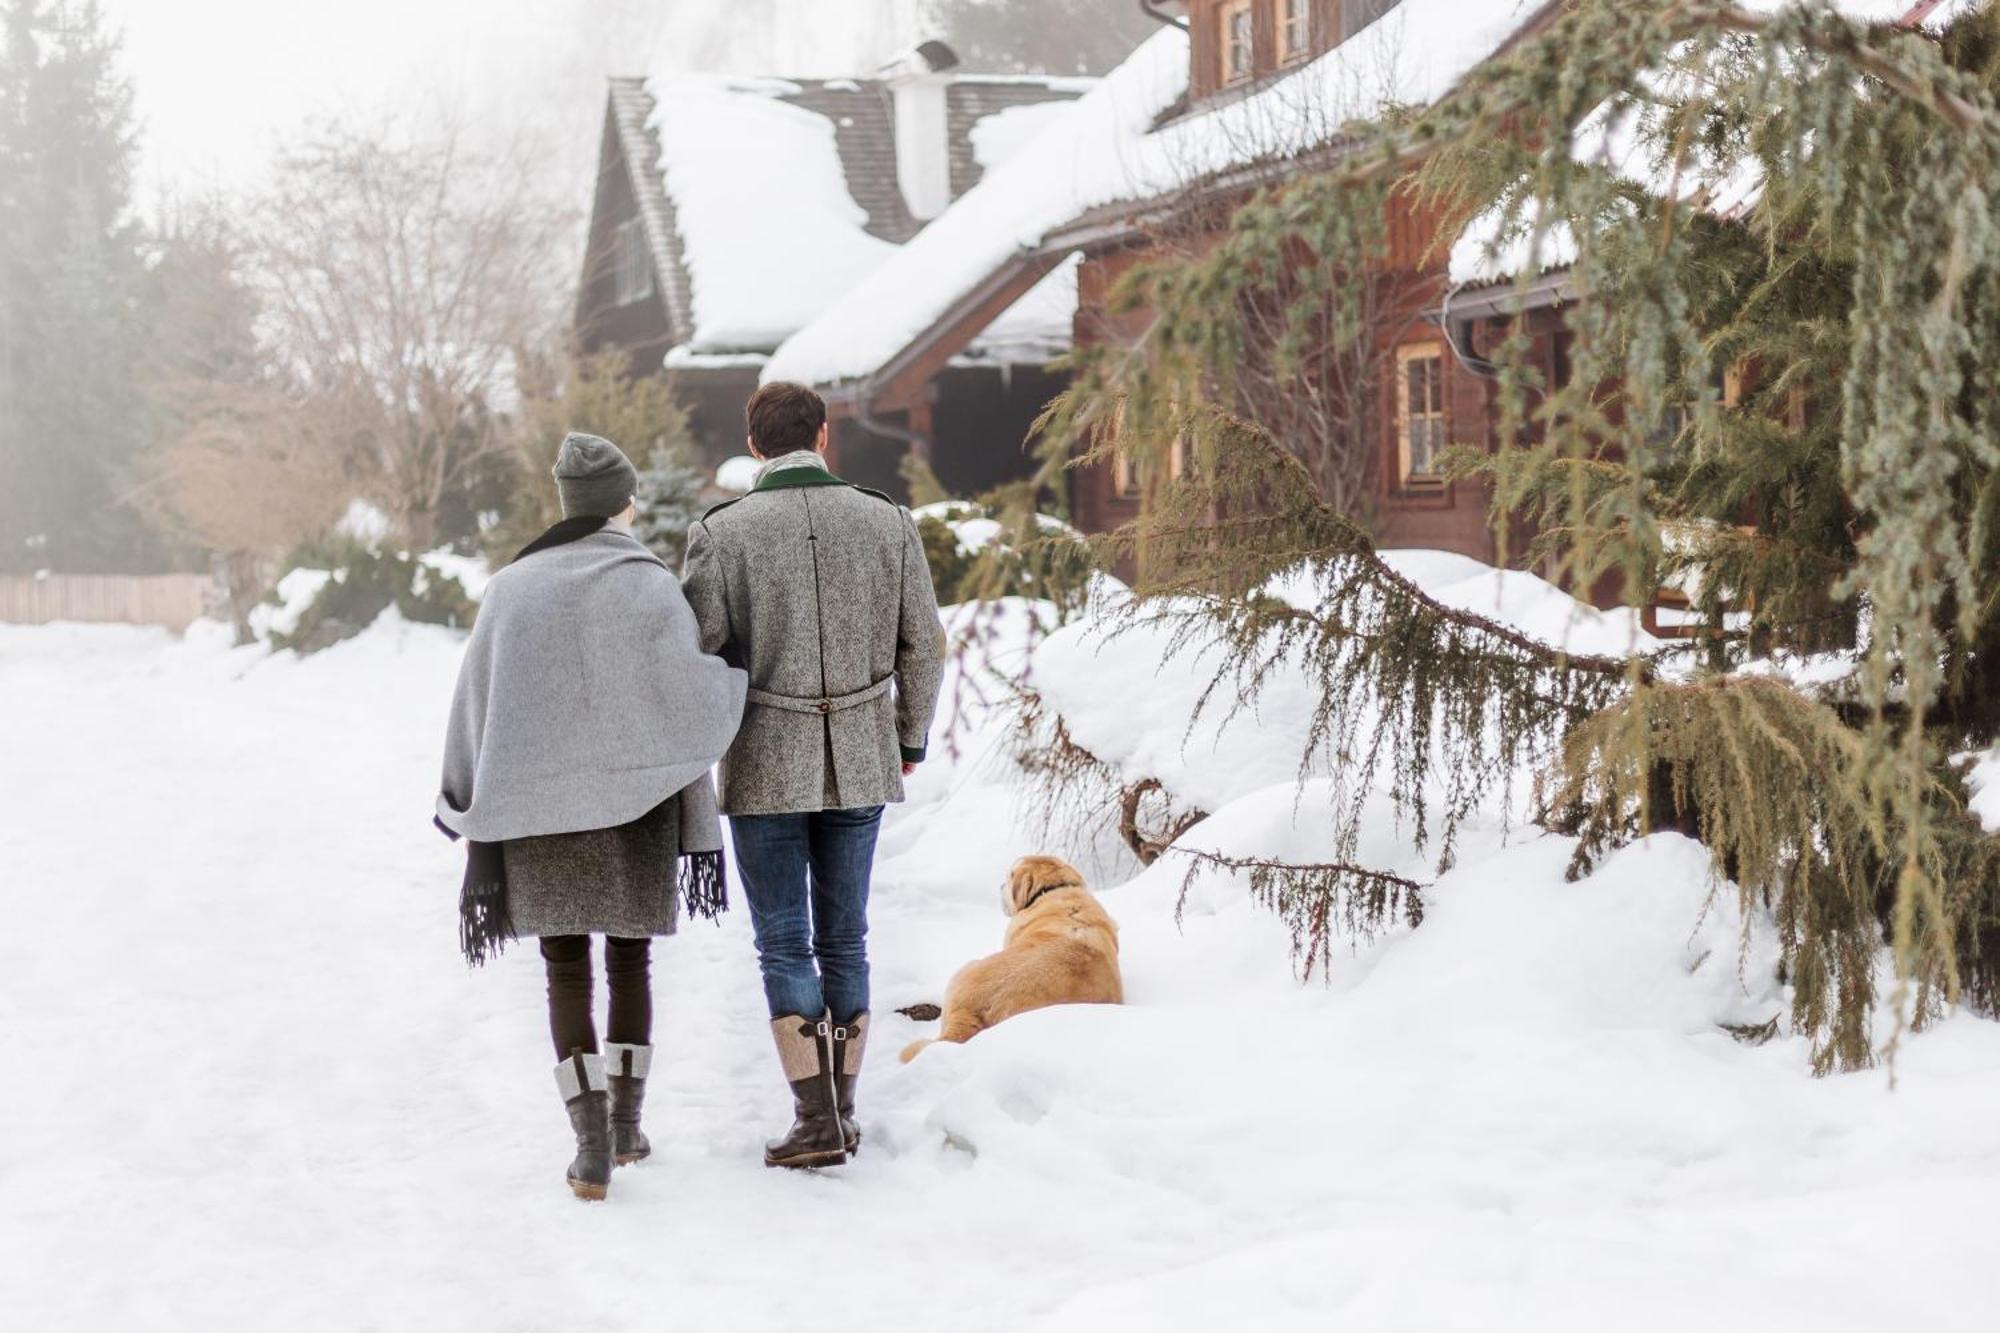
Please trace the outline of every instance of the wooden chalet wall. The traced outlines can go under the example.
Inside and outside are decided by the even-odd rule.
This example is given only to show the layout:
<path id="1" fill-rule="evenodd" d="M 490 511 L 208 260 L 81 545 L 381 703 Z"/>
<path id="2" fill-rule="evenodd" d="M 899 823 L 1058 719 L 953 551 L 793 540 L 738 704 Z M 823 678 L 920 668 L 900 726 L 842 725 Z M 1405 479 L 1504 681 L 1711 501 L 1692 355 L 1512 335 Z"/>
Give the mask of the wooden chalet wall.
<path id="1" fill-rule="evenodd" d="M 1467 368 L 1446 344 L 1446 330 L 1418 312 L 1434 312 L 1441 306 L 1448 284 L 1444 256 L 1433 251 L 1441 219 L 1416 210 L 1398 195 L 1388 219 L 1389 252 L 1381 279 L 1394 285 L 1398 294 L 1382 306 L 1397 313 L 1394 326 L 1380 331 L 1390 348 L 1440 344 L 1446 441 L 1452 445 L 1471 444 L 1489 452 L 1501 446 L 1495 385 Z M 1381 393 L 1375 513 L 1368 515 L 1380 544 L 1388 548 L 1428 547 L 1449 550 L 1490 561 L 1498 554 L 1487 511 L 1490 492 L 1483 484 L 1404 483 L 1394 398 L 1404 387 L 1393 371 L 1397 361 L 1391 354 Z M 1155 258 L 1158 251 L 1141 243 L 1088 255 L 1079 272 L 1078 344 L 1130 343 L 1145 331 L 1151 312 L 1110 313 L 1110 293 L 1120 278 L 1136 264 Z M 1118 494 L 1114 468 L 1104 465 L 1075 472 L 1071 497 L 1074 520 L 1087 532 L 1106 532 L 1138 516 L 1138 496 Z M 1562 378 L 1560 321 L 1546 311 L 1529 318 L 1535 358 L 1552 384 Z M 1491 317 L 1473 324 L 1471 354 L 1491 351 L 1506 337 L 1507 321 Z"/>
<path id="2" fill-rule="evenodd" d="M 876 409 L 877 420 L 900 429 L 919 429 L 929 438 L 929 466 L 950 495 L 975 498 L 1001 484 L 1031 476 L 1035 466 L 1028 434 L 1044 407 L 1067 386 L 1067 374 L 1037 366 L 956 365 L 937 370 L 924 381 L 919 409 Z M 903 439 L 867 430 L 848 410 L 833 413 L 833 463 L 842 477 L 906 501 L 909 497 L 900 469 L 909 447 Z"/>

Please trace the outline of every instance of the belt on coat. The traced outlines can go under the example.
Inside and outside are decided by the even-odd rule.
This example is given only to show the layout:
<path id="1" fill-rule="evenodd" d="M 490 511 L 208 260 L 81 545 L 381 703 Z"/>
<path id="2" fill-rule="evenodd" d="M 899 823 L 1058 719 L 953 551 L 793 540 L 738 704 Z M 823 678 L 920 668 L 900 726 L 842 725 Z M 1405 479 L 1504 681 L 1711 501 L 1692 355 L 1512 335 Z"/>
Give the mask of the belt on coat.
<path id="1" fill-rule="evenodd" d="M 881 697 L 890 690 L 894 677 L 886 677 L 864 688 L 844 695 L 813 697 L 800 697 L 777 694 L 754 688 L 748 689 L 746 697 L 749 703 L 798 713 L 826 715 L 848 709 Z"/>

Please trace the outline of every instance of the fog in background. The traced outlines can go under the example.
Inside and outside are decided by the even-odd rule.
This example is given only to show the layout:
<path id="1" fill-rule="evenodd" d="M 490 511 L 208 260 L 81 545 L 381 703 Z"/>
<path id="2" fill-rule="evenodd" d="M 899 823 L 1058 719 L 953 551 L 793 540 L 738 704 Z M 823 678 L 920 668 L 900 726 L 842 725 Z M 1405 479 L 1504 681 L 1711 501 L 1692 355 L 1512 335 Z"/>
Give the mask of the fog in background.
<path id="1" fill-rule="evenodd" d="M 924 37 L 949 40 L 968 71 L 1073 74 L 1109 70 L 1154 28 L 1133 3 L 1103 0 L 0 0 L 0 434 L 0 573 L 118 573 L 225 568 L 236 625 L 306 544 L 328 538 L 350 498 L 383 514 L 400 549 L 506 547 L 514 519 L 530 526 L 547 497 L 540 447 L 595 394 L 648 423 L 647 452 L 673 456 L 673 405 L 641 401 L 656 378 L 621 359 L 590 360 L 569 336 L 610 77 L 679 71 L 863 78 Z"/>
<path id="2" fill-rule="evenodd" d="M 1149 25 L 1126 0 L 284 0 L 101 0 L 106 13 L 121 27 L 141 125 L 139 203 L 148 210 L 177 195 L 256 185 L 275 145 L 315 117 L 454 116 L 499 147 L 526 144 L 549 164 L 551 190 L 566 199 L 588 198 L 606 77 L 674 68 L 819 77 L 865 74 L 924 36 L 953 38 L 971 65 L 1099 72 L 1142 37 Z"/>

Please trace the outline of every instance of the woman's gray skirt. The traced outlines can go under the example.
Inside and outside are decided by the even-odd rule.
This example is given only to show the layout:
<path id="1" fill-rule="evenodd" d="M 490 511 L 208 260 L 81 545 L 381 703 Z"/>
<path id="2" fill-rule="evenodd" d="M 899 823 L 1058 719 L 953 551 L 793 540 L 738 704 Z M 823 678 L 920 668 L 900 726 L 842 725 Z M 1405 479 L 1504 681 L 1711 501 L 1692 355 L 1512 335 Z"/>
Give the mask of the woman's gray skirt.
<path id="1" fill-rule="evenodd" d="M 617 827 L 504 841 L 503 845 L 509 914 L 518 937 L 599 934 L 630 938 L 671 935 L 676 932 L 678 915 L 679 815 L 675 796 L 634 821 Z"/>

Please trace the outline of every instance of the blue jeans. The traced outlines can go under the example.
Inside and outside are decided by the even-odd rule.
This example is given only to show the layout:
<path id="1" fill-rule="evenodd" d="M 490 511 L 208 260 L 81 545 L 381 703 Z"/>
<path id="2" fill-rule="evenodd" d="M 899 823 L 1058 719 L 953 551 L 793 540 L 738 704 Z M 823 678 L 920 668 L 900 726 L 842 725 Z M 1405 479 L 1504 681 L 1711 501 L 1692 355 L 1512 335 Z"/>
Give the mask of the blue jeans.
<path id="1" fill-rule="evenodd" d="M 771 1017 L 791 1014 L 814 1018 L 829 1012 L 836 1023 L 849 1023 L 869 1006 L 869 971 L 866 953 L 866 914 L 873 857 L 883 806 L 793 814 L 731 816 L 730 822 L 739 873 L 747 898 Z"/>

